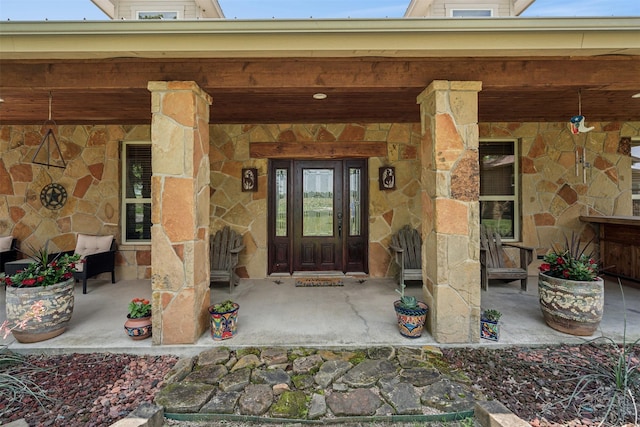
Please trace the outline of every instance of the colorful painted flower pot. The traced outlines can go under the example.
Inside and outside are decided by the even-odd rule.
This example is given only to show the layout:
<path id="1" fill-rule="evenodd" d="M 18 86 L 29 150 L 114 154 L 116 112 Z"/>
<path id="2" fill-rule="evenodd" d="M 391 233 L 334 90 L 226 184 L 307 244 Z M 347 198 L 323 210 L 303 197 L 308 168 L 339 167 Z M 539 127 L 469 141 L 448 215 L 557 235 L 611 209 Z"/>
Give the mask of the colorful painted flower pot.
<path id="1" fill-rule="evenodd" d="M 208 309 L 210 315 L 211 335 L 214 340 L 223 340 L 231 338 L 236 334 L 237 326 L 237 318 L 239 309 L 239 305 L 237 303 L 233 303 L 233 307 L 231 310 L 221 313 L 216 313 L 213 309 L 214 305 L 210 306 Z"/>
<path id="2" fill-rule="evenodd" d="M 418 302 L 418 307 L 414 308 L 409 308 L 403 307 L 400 300 L 394 301 L 394 304 L 399 330 L 402 335 L 409 338 L 419 338 L 422 334 L 426 319 L 426 315 L 428 311 L 428 306 L 422 302 Z"/>
<path id="3" fill-rule="evenodd" d="M 124 329 L 128 336 L 134 340 L 140 340 L 145 339 L 152 336 L 152 321 L 151 316 L 149 316 L 138 318 L 131 318 L 127 314 L 127 320 L 124 325 Z"/>

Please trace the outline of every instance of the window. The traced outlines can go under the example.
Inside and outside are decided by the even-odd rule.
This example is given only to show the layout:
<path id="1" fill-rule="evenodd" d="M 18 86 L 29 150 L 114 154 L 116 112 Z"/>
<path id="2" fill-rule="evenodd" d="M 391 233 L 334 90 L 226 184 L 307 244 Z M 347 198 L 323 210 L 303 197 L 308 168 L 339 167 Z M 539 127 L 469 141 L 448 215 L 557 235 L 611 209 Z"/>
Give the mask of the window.
<path id="1" fill-rule="evenodd" d="M 640 140 L 631 140 L 631 155 L 632 181 L 631 185 L 632 199 L 632 215 L 636 216 L 640 216 Z"/>
<path id="2" fill-rule="evenodd" d="M 137 11 L 137 20 L 178 20 L 178 11 Z"/>
<path id="3" fill-rule="evenodd" d="M 454 9 L 450 11 L 451 17 L 469 17 L 473 18 L 482 17 L 492 17 L 494 12 L 490 9 Z"/>
<path id="4" fill-rule="evenodd" d="M 489 229 L 498 231 L 505 240 L 517 240 L 519 236 L 519 222 L 518 185 L 517 178 L 518 174 L 517 149 L 516 140 L 481 140 L 479 146 L 480 180 L 480 212 L 481 224 Z"/>
<path id="5" fill-rule="evenodd" d="M 151 144 L 147 142 L 123 142 L 122 180 L 123 186 L 122 192 L 123 196 L 122 210 L 123 226 L 122 230 L 123 234 L 122 243 L 133 243 L 150 242 L 151 238 L 151 179 L 152 173 L 151 164 Z"/>

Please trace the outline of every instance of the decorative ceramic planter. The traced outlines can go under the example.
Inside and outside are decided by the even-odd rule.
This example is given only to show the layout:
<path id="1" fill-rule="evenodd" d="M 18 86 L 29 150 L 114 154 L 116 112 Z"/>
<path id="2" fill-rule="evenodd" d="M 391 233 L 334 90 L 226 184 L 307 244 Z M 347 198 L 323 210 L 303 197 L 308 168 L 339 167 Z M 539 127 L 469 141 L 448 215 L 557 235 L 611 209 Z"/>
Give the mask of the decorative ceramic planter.
<path id="1" fill-rule="evenodd" d="M 417 338 L 421 336 L 426 319 L 426 315 L 428 311 L 428 306 L 422 302 L 418 302 L 418 307 L 413 309 L 405 308 L 401 306 L 401 301 L 397 299 L 394 303 L 398 324 L 399 330 L 402 335 L 409 338 Z"/>
<path id="2" fill-rule="evenodd" d="M 600 277 L 593 281 L 576 281 L 553 277 L 547 275 L 541 272 L 539 276 L 538 286 L 540 306 L 546 323 L 552 328 L 568 334 L 580 336 L 590 336 L 595 332 L 602 318 L 604 302 L 604 281 Z"/>
<path id="3" fill-rule="evenodd" d="M 138 318 L 131 318 L 127 314 L 127 320 L 124 325 L 124 329 L 128 336 L 134 340 L 140 340 L 145 339 L 152 336 L 152 323 L 151 316 L 149 316 Z"/>
<path id="4" fill-rule="evenodd" d="M 41 320 L 29 319 L 23 327 L 13 329 L 12 333 L 18 342 L 25 343 L 31 343 L 43 341 L 58 336 L 64 332 L 72 316 L 74 304 L 74 288 L 75 283 L 73 278 L 57 284 L 45 287 L 31 287 L 17 288 L 10 286 L 6 286 L 6 309 L 7 319 L 12 326 L 26 318 L 34 303 L 42 300 L 44 311 Z"/>
<path id="5" fill-rule="evenodd" d="M 481 338 L 495 341 L 499 341 L 499 321 L 494 321 L 483 319 L 481 319 Z"/>
<path id="6" fill-rule="evenodd" d="M 239 309 L 239 305 L 237 303 L 233 303 L 234 307 L 232 310 L 222 313 L 214 313 L 213 310 L 214 305 L 210 306 L 208 309 L 210 315 L 211 335 L 214 340 L 223 340 L 231 338 L 236 334 L 237 326 L 237 318 Z"/>

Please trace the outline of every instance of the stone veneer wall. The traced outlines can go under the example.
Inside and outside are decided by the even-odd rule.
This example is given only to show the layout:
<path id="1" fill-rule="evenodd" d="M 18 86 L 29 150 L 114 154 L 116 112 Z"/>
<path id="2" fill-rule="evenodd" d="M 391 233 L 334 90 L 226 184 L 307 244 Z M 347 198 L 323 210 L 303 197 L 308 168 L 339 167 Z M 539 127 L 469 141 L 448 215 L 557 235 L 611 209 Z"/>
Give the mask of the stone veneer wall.
<path id="1" fill-rule="evenodd" d="M 523 244 L 537 249 L 538 254 L 544 254 L 553 243 L 562 244 L 565 237 L 574 232 L 581 234 L 584 242 L 593 237 L 594 229 L 578 220 L 580 215 L 632 215 L 631 188 L 631 161 L 628 144 L 621 139 L 640 136 L 640 122 L 588 122 L 588 126 L 593 126 L 594 130 L 588 133 L 575 135 L 571 133 L 567 123 L 483 123 L 479 125 L 480 138 L 518 138 L 520 142 L 520 163 Z M 585 149 L 586 160 L 591 166 L 586 169 L 586 181 L 580 166 L 576 175 L 576 149 Z"/>
<path id="2" fill-rule="evenodd" d="M 120 242 L 120 140 L 150 141 L 150 126 L 109 126 L 63 125 L 57 127 L 55 135 L 67 165 L 65 169 L 44 166 L 30 163 L 42 139 L 44 129 L 39 125 L 8 125 L 0 127 L 0 235 L 12 235 L 18 238 L 24 251 L 30 245 L 39 249 L 50 239 L 49 251 L 70 250 L 75 247 L 75 233 L 100 234 L 112 234 Z M 116 278 L 150 278 L 150 245 L 119 245 Z M 40 200 L 40 193 L 43 187 L 52 182 L 60 183 L 66 189 L 68 196 L 66 204 L 60 210 L 50 210 L 44 207 Z"/>
<path id="3" fill-rule="evenodd" d="M 241 277 L 264 278 L 267 272 L 267 159 L 250 159 L 249 148 L 251 142 L 309 142 L 346 141 L 350 142 L 369 141 L 386 141 L 388 145 L 388 154 L 386 158 L 369 158 L 369 225 L 370 229 L 369 264 L 371 277 L 385 277 L 394 273 L 394 267 L 390 263 L 389 244 L 392 234 L 406 223 L 418 228 L 420 223 L 419 144 L 419 124 L 307 124 L 303 125 L 275 124 L 271 125 L 212 125 L 210 133 L 211 147 L 210 155 L 211 167 L 211 234 L 226 224 L 244 235 L 245 249 L 240 257 L 238 272 Z M 396 166 L 396 191 L 380 191 L 378 187 L 378 168 L 384 165 Z M 257 167 L 259 176 L 257 192 L 241 192 L 241 168 Z"/>
<path id="4" fill-rule="evenodd" d="M 281 125 L 210 125 L 211 197 L 211 231 L 228 224 L 245 234 L 246 249 L 242 257 L 240 272 L 243 277 L 262 278 L 267 272 L 266 219 L 266 159 L 249 159 L 249 142 L 254 141 L 308 141 L 343 140 L 388 141 L 388 158 L 371 158 L 369 164 L 370 184 L 370 268 L 372 277 L 392 276 L 396 271 L 389 262 L 388 242 L 392 233 L 407 222 L 418 228 L 421 222 L 419 187 L 419 124 L 367 124 Z M 116 126 L 60 125 L 56 135 L 68 164 L 65 170 L 30 164 L 42 137 L 42 127 L 38 125 L 0 125 L 0 235 L 13 235 L 37 248 L 50 238 L 52 250 L 72 249 L 75 244 L 74 233 L 115 234 L 120 241 L 120 177 L 119 172 L 120 140 L 150 141 L 150 125 Z M 586 230 L 585 239 L 591 231 L 576 218 L 582 214 L 631 215 L 631 161 L 620 144 L 621 137 L 640 137 L 640 122 L 612 123 L 587 122 L 594 130 L 588 134 L 572 135 L 566 123 L 479 123 L 480 138 L 520 138 L 523 242 L 543 254 L 552 242 L 562 242 L 564 234 Z M 119 245 L 117 279 L 150 278 L 150 245 Z M 42 187 L 52 181 L 60 183 L 67 189 L 69 197 L 66 206 L 56 212 L 43 207 L 38 198 Z M 377 186 L 377 168 L 384 163 L 396 166 L 397 186 L 396 191 L 380 192 Z M 259 167 L 259 189 L 258 193 L 241 193 L 239 175 L 242 167 Z M 581 176 L 575 177 L 575 148 L 585 146 L 587 159 L 594 166 L 587 171 L 587 183 L 583 185 Z"/>

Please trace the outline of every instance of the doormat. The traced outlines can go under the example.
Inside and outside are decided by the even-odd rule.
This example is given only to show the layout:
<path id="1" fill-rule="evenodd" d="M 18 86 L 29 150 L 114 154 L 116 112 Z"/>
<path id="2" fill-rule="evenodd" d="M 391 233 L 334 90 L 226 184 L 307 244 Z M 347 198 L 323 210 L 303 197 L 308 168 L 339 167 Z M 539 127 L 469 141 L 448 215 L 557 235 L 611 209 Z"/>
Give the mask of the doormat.
<path id="1" fill-rule="evenodd" d="M 297 278 L 295 284 L 296 287 L 324 287 L 343 286 L 343 280 L 340 278 L 331 278 L 315 277 L 313 278 Z"/>

